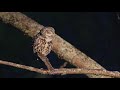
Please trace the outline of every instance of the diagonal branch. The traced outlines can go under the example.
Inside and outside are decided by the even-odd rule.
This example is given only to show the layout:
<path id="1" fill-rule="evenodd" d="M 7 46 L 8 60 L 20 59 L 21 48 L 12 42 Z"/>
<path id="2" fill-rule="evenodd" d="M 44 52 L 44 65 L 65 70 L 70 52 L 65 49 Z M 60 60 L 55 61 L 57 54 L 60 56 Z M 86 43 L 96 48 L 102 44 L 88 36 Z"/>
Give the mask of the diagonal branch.
<path id="1" fill-rule="evenodd" d="M 112 71 L 114 72 L 105 70 L 97 69 L 92 69 L 78 68 L 66 69 L 68 68 L 56 69 L 49 71 L 51 70 L 45 70 L 36 68 L 29 66 L 18 64 L 10 62 L 0 60 L 0 64 L 11 66 L 23 69 L 35 72 L 43 74 L 55 75 L 59 75 L 59 74 L 63 75 L 70 74 L 91 74 L 102 75 L 109 76 L 113 77 L 120 78 L 120 73 L 116 71 Z"/>
<path id="2" fill-rule="evenodd" d="M 101 69 L 105 70 L 104 68 L 92 59 L 83 53 L 79 50 L 77 49 L 69 43 L 56 34 L 55 37 L 55 39 L 53 41 L 53 48 L 52 50 L 59 56 L 63 59 L 75 66 L 79 68 L 97 69 Z M 12 25 L 25 33 L 29 36 L 33 38 L 33 37 L 37 35 L 36 34 L 40 32 L 40 31 L 44 26 L 39 24 L 33 20 L 29 18 L 23 14 L 19 12 L 0 12 L 0 20 L 1 20 L 6 23 L 8 23 Z M 98 78 L 111 78 L 108 76 L 98 75 L 86 74 L 87 76 L 93 78 L 91 77 Z"/>

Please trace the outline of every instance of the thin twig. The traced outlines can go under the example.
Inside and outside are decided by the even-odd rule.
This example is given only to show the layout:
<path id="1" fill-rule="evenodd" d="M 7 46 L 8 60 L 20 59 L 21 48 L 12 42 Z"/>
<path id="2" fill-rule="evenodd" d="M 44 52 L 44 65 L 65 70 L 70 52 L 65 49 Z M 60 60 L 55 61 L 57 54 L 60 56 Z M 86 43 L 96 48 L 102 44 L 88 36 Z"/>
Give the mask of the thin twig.
<path id="1" fill-rule="evenodd" d="M 19 68 L 24 69 L 35 72 L 43 74 L 58 75 L 59 74 L 63 75 L 70 74 L 91 74 L 102 75 L 109 76 L 113 77 L 120 78 L 120 73 L 115 71 L 110 71 L 98 69 L 92 69 L 78 68 L 67 69 L 67 68 L 56 69 L 49 71 L 51 70 L 47 70 L 39 69 L 34 67 L 23 65 L 10 62 L 6 61 L 4 61 L 0 60 L 0 64 L 7 65 Z"/>

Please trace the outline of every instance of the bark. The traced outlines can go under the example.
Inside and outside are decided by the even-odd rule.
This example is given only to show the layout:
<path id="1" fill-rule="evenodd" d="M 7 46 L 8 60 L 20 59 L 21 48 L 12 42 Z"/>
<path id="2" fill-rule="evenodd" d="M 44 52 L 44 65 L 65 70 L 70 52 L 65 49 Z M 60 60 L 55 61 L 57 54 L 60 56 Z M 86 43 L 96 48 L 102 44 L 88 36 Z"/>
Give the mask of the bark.
<path id="1" fill-rule="evenodd" d="M 68 62 L 69 62 L 73 65 L 79 68 L 97 69 L 101 69 L 105 70 L 105 68 L 104 68 L 88 56 L 80 51 L 80 50 L 77 49 L 68 42 L 66 41 L 56 34 L 55 37 L 55 39 L 53 41 L 53 47 L 52 51 L 53 51 L 60 57 Z M 28 35 L 29 36 L 33 38 L 44 26 L 39 24 L 39 23 L 36 22 L 25 15 L 19 12 L 0 12 L 0 20 L 4 21 L 2 22 L 8 23 L 12 25 Z M 110 78 L 112 77 L 100 75 L 86 74 L 88 77 L 93 78 Z"/>

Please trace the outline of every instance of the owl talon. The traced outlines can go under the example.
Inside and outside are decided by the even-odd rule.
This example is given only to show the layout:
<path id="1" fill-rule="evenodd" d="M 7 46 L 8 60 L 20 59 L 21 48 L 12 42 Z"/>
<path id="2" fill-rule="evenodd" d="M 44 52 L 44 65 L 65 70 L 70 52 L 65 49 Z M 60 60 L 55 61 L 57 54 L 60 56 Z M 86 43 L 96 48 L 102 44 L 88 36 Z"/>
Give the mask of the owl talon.
<path id="1" fill-rule="evenodd" d="M 49 71 L 50 70 L 54 70 L 54 69 L 49 61 L 50 60 L 46 57 L 42 55 L 38 55 L 45 64 Z"/>
<path id="2" fill-rule="evenodd" d="M 62 68 L 63 68 L 67 66 L 68 62 L 64 62 L 64 64 L 59 67 Z"/>

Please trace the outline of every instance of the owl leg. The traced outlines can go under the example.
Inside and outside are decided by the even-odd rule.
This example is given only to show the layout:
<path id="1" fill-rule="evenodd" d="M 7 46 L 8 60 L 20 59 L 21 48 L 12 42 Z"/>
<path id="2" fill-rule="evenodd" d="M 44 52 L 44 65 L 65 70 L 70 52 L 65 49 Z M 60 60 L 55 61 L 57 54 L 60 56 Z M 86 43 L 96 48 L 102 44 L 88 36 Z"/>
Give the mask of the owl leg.
<path id="1" fill-rule="evenodd" d="M 64 62 L 63 65 L 60 66 L 60 68 L 62 68 L 67 67 L 65 66 L 69 63 L 68 62 Z"/>
<path id="2" fill-rule="evenodd" d="M 48 69 L 49 70 L 53 70 L 54 69 L 49 61 L 50 60 L 46 57 L 42 55 L 38 55 L 43 62 L 44 62 Z"/>

